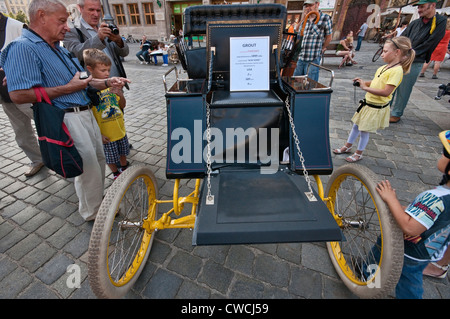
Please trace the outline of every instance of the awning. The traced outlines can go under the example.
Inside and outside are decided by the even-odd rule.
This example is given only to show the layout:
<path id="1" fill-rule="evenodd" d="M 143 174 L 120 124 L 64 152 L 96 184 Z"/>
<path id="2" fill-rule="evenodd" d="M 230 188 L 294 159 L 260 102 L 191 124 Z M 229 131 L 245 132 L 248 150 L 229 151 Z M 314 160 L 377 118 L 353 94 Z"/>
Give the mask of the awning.
<path id="1" fill-rule="evenodd" d="M 409 14 L 413 15 L 413 14 L 417 13 L 417 7 L 415 6 L 410 5 L 402 8 L 401 9 L 401 14 Z M 389 8 L 384 12 L 380 14 L 383 16 L 393 14 L 398 14 L 400 10 L 400 8 Z"/>
<path id="2" fill-rule="evenodd" d="M 447 8 L 437 9 L 436 8 L 436 12 L 438 12 L 440 14 L 450 16 L 450 7 L 445 7 Z"/>

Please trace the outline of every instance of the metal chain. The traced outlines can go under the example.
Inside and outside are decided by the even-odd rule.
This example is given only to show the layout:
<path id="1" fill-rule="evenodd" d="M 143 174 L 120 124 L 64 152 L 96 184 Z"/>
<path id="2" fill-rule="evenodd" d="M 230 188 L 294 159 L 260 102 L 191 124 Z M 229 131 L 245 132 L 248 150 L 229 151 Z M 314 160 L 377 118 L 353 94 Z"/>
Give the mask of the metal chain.
<path id="1" fill-rule="evenodd" d="M 289 98 L 289 94 L 286 98 L 286 102 L 285 103 L 288 115 L 294 141 L 297 151 L 298 156 L 303 170 L 303 174 L 307 183 L 309 190 L 309 192 L 305 192 L 306 195 L 310 201 L 317 201 L 316 197 L 314 196 L 311 184 L 311 180 L 305 166 L 305 160 L 303 156 L 302 152 L 300 148 L 300 144 L 298 136 L 296 132 L 295 126 L 291 112 L 290 107 Z"/>
<path id="2" fill-rule="evenodd" d="M 206 130 L 207 144 L 207 156 L 206 154 L 207 160 L 207 188 L 206 205 L 214 205 L 214 195 L 211 194 L 211 183 L 210 181 L 212 169 L 211 164 L 211 137 L 210 116 L 210 105 L 206 100 L 206 122 L 207 126 Z"/>

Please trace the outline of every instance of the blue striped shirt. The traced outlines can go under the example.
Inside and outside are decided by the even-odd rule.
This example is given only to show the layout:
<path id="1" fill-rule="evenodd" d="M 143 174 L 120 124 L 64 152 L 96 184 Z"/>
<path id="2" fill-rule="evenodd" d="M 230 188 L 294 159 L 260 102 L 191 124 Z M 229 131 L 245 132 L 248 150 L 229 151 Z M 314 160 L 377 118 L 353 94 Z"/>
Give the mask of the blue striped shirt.
<path id="1" fill-rule="evenodd" d="M 49 87 L 55 87 L 67 84 L 73 77 L 78 70 L 72 61 L 76 63 L 81 71 L 82 68 L 76 58 L 72 59 L 69 52 L 57 43 L 54 50 L 41 38 L 29 30 L 24 29 L 21 37 L 10 43 L 2 52 L 0 59 L 0 66 L 4 68 L 6 74 L 9 92 L 19 90 L 29 89 L 36 86 Z M 78 106 L 88 105 L 90 101 L 86 94 L 85 90 L 76 92 L 58 97 L 52 100 L 52 104 L 62 109 Z"/>

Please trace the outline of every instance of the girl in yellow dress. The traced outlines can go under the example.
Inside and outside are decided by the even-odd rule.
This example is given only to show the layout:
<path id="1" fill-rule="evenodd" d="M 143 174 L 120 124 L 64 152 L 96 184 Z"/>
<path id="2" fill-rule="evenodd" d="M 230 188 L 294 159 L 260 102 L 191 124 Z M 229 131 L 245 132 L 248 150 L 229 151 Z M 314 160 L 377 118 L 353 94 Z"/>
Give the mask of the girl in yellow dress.
<path id="1" fill-rule="evenodd" d="M 392 98 L 393 93 L 401 82 L 404 74 L 409 72 L 411 64 L 415 57 L 415 52 L 411 47 L 411 42 L 408 37 L 401 36 L 386 41 L 383 48 L 383 52 L 381 56 L 386 64 L 377 70 L 372 81 L 365 81 L 358 77 L 353 80 L 355 85 L 367 92 L 364 99 L 361 101 L 357 110 L 352 118 L 353 126 L 345 145 L 338 149 L 332 150 L 336 154 L 344 154 L 350 152 L 353 144 L 359 135 L 360 138 L 357 149 L 353 155 L 346 158 L 347 162 L 356 162 L 362 159 L 362 154 L 369 140 L 369 136 L 371 132 L 375 132 L 379 129 L 383 129 L 389 126 L 390 109 L 389 104 Z"/>

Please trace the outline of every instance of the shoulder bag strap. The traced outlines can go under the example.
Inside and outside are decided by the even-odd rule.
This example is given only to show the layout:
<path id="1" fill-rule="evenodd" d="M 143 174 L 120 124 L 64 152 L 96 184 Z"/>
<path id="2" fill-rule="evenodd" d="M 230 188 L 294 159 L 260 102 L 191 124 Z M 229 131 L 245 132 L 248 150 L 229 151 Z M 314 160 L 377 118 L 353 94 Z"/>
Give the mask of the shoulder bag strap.
<path id="1" fill-rule="evenodd" d="M 44 141 L 66 147 L 72 147 L 74 144 L 74 142 L 67 127 L 64 122 L 61 123 L 63 131 L 65 132 L 68 137 L 67 141 L 63 141 L 52 139 L 48 137 L 44 136 L 39 136 L 37 140 Z M 49 98 L 47 93 L 43 87 L 33 87 L 34 90 L 36 95 L 37 101 L 38 103 L 42 102 L 42 98 L 43 98 L 45 102 L 51 105 L 51 101 Z"/>
<path id="2" fill-rule="evenodd" d="M 36 95 L 37 101 L 38 102 L 42 102 L 42 98 L 43 98 L 45 102 L 51 105 L 52 104 L 50 99 L 49 98 L 47 93 L 43 87 L 33 87 L 34 90 Z"/>

